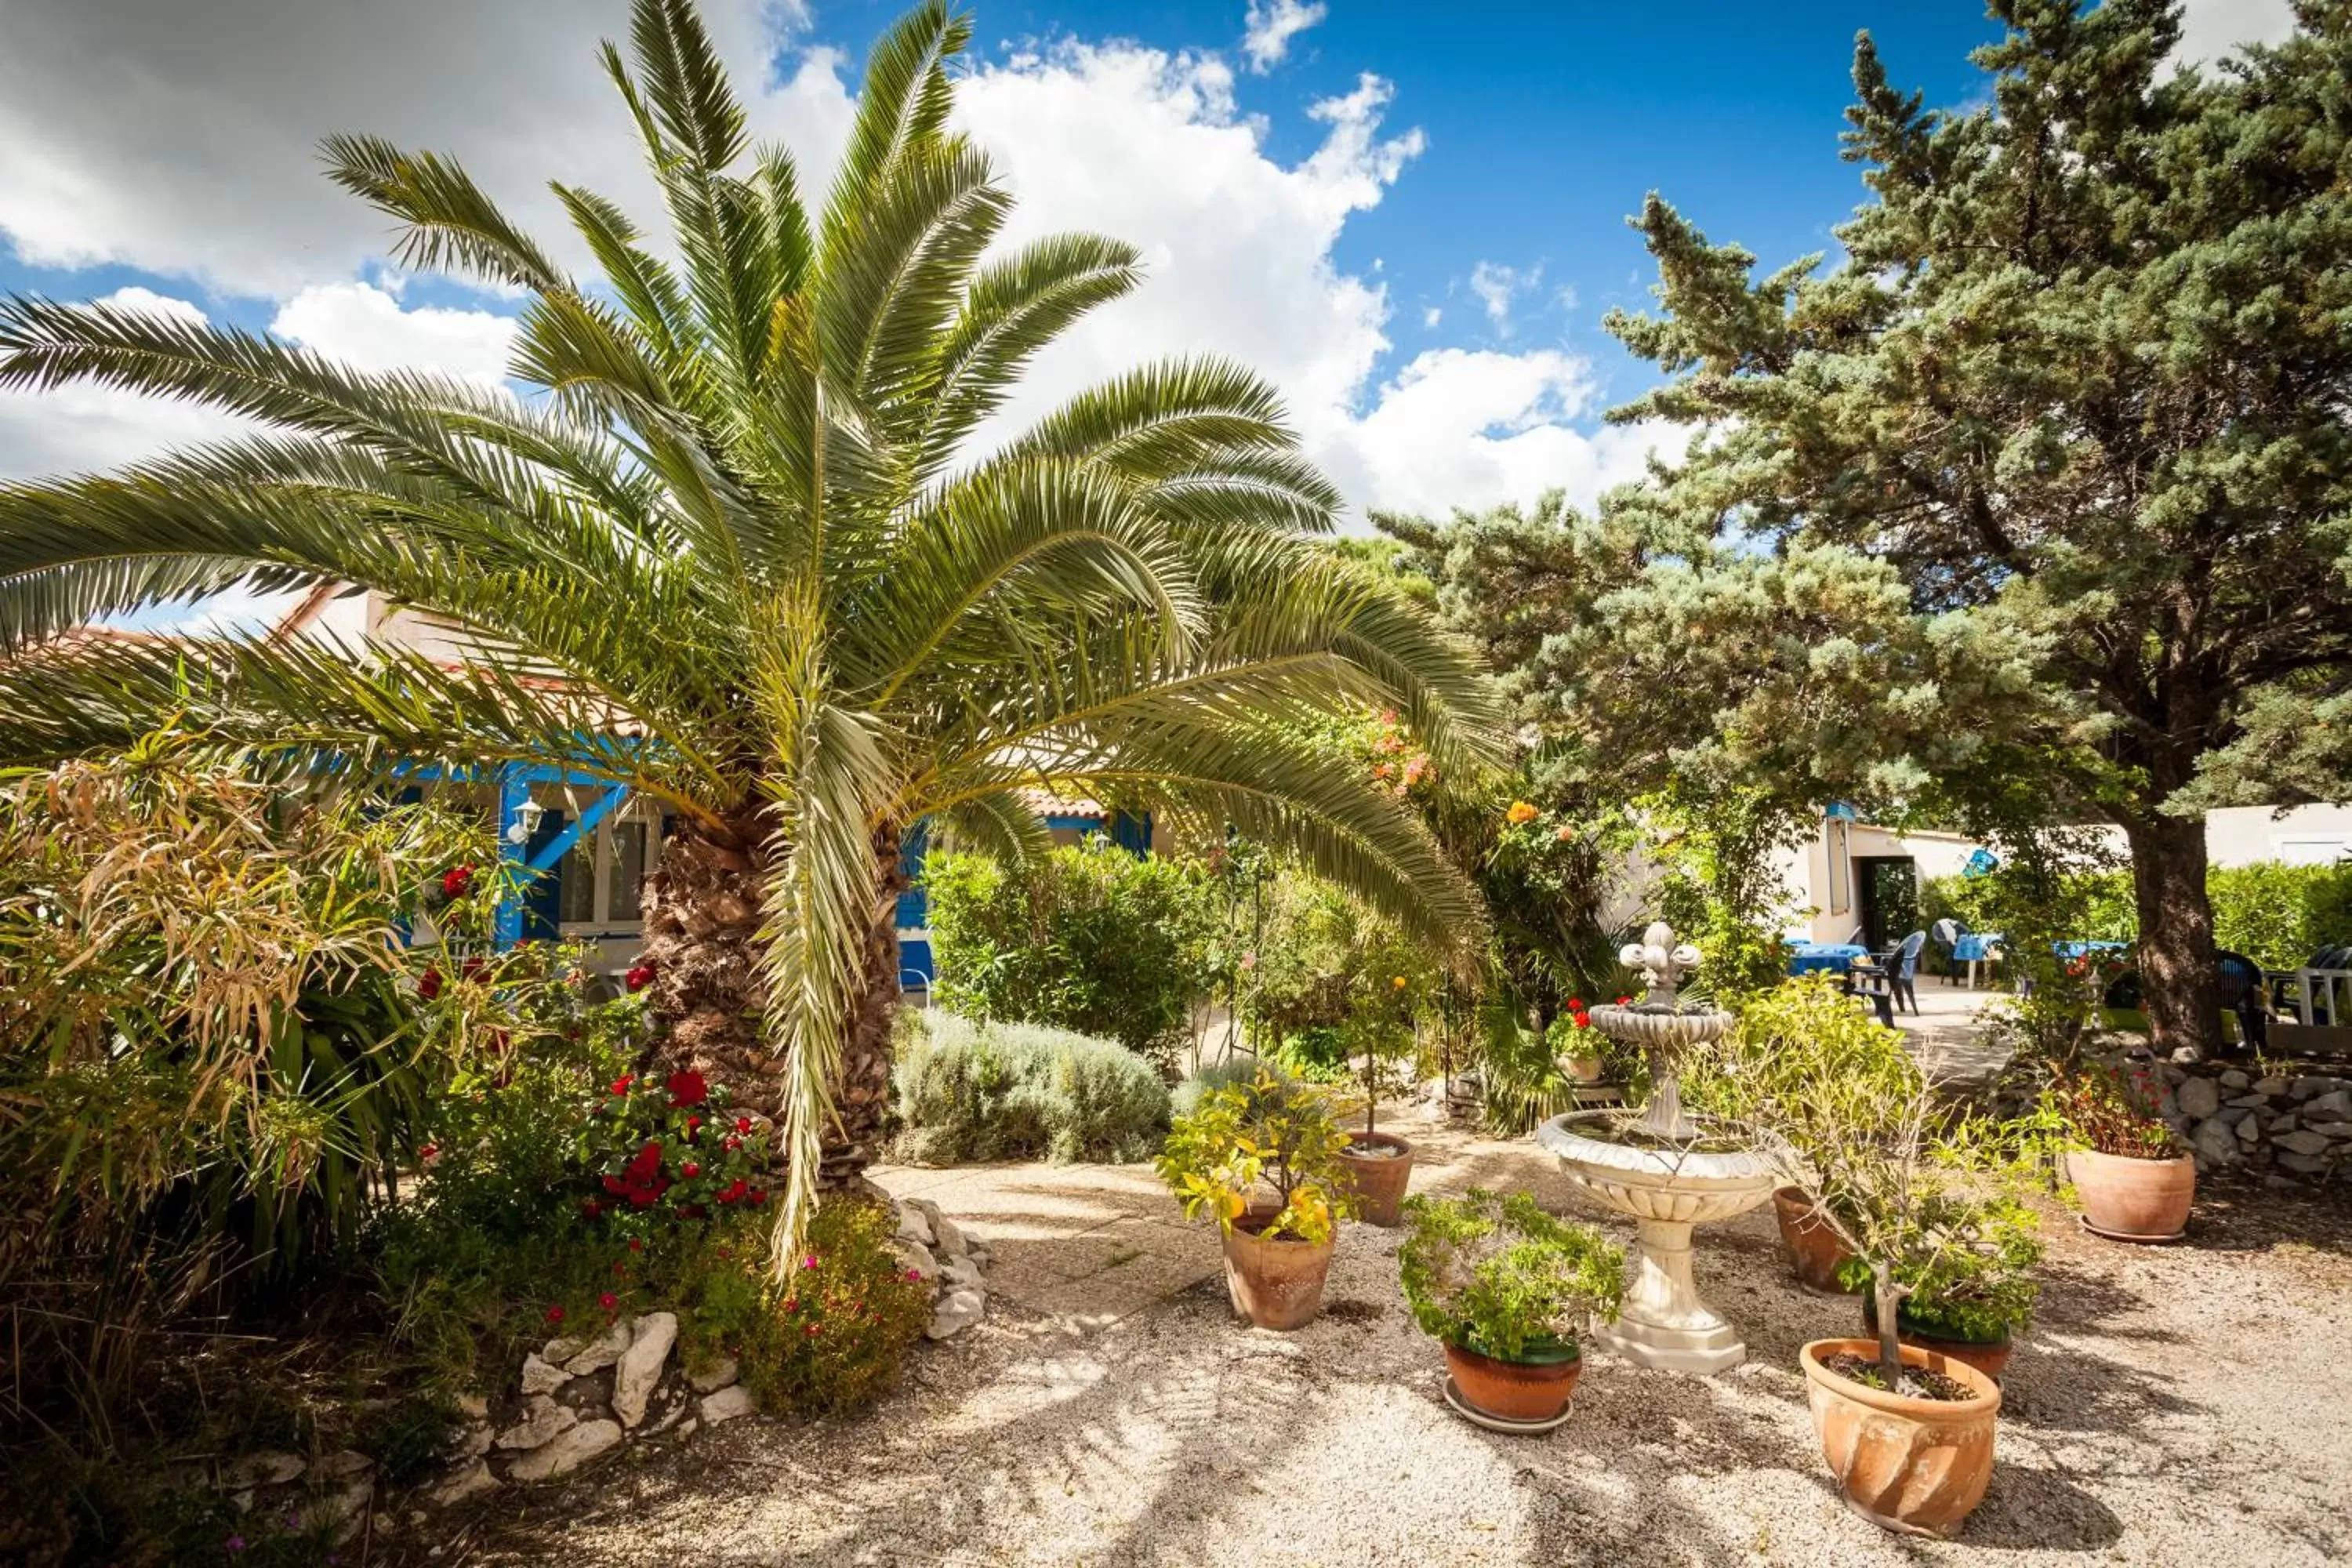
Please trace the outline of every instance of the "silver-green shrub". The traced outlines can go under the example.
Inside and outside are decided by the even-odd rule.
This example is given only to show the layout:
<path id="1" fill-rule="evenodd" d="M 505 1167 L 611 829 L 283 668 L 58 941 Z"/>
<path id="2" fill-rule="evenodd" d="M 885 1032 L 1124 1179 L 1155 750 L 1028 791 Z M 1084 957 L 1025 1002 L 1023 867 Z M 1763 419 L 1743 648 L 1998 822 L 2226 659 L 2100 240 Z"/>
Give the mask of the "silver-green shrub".
<path id="1" fill-rule="evenodd" d="M 908 1011 L 902 1016 L 892 1082 L 898 1126 L 891 1151 L 893 1157 L 923 1165 L 1041 1158 L 1058 1162 L 1135 1162 L 1155 1153 L 1170 1122 L 1170 1095 L 1157 1069 L 1143 1058 L 1112 1041 L 1043 1026 L 975 1021 L 946 1011 Z"/>

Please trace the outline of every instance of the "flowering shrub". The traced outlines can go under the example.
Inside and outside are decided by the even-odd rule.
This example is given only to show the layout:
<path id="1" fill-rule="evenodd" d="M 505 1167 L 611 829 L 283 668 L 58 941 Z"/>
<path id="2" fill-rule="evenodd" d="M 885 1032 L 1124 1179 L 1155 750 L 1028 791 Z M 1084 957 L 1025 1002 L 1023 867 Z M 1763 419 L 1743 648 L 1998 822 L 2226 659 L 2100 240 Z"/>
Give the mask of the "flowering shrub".
<path id="1" fill-rule="evenodd" d="M 1192 1113 L 1177 1118 L 1155 1169 L 1181 1202 L 1188 1220 L 1208 1212 L 1226 1233 L 1245 1223 L 1262 1237 L 1322 1242 L 1331 1239 L 1337 1220 L 1353 1214 L 1356 1201 L 1352 1180 L 1338 1157 L 1350 1141 L 1335 1121 L 1327 1095 L 1312 1087 L 1262 1072 L 1250 1085 L 1226 1084 L 1206 1092 Z M 1244 1221 L 1255 1204 L 1265 1221 Z M 1270 1189 L 1276 1203 L 1263 1205 L 1262 1194 Z"/>
<path id="2" fill-rule="evenodd" d="M 642 1237 L 653 1223 L 700 1220 L 729 1208 L 758 1209 L 766 1204 L 766 1129 L 761 1120 L 730 1111 L 727 1091 L 690 1068 L 659 1077 L 622 1074 L 611 1082 L 580 1132 L 582 1163 L 597 1176 L 597 1189 L 581 1201 L 585 1216 L 604 1221 L 614 1235 Z"/>
<path id="3" fill-rule="evenodd" d="M 2128 1075 L 2114 1065 L 2094 1064 L 2054 1073 L 2048 1099 L 2070 1137 L 2098 1152 L 2129 1158 L 2169 1159 L 2180 1152 L 2180 1142 L 2170 1127 L 2149 1109 L 2159 1092 L 2148 1067 L 2143 1064 Z"/>
<path id="4" fill-rule="evenodd" d="M 811 1223 L 803 1253 L 745 1331 L 740 1355 L 742 1381 L 772 1409 L 790 1408 L 811 1414 L 830 1414 L 863 1407 L 896 1384 L 908 1352 L 930 1320 L 931 1288 L 893 1249 L 897 1218 L 887 1206 L 856 1198 L 837 1198 L 821 1205 Z"/>

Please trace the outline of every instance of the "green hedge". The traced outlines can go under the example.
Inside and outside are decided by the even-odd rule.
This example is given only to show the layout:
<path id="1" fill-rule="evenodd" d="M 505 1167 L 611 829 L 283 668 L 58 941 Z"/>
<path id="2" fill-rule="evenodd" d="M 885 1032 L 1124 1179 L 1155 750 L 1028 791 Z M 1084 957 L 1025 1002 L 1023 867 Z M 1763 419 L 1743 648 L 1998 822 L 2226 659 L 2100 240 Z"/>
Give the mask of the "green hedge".
<path id="1" fill-rule="evenodd" d="M 938 998 L 946 1007 L 974 1017 L 1041 1024 L 1102 1037 L 1171 1062 L 1189 1033 L 1192 1005 L 1209 989 L 1208 953 L 1216 918 L 1211 888 L 1198 868 L 1163 858 L 1138 857 L 1097 837 L 1013 868 L 976 853 L 934 855 L 925 868 L 932 949 L 939 966 Z"/>
<path id="2" fill-rule="evenodd" d="M 2317 867 L 2273 862 L 2210 869 L 2206 884 L 2213 907 L 2217 946 L 2244 954 L 2271 969 L 2302 965 L 2319 947 L 2352 942 L 2352 862 Z M 1949 915 L 1972 930 L 2000 929 L 2009 923 L 2001 910 L 2009 889 L 1999 871 L 1981 877 L 1933 879 L 1923 887 L 1923 917 L 1929 921 Z M 2095 872 L 2075 879 L 2072 893 L 2081 900 L 2081 916 L 2071 934 L 2095 940 L 2133 941 L 2137 936 L 2137 918 L 2129 870 Z"/>
<path id="3" fill-rule="evenodd" d="M 891 1152 L 898 1159 L 926 1164 L 1044 1158 L 1058 1162 L 1130 1162 L 1155 1153 L 1170 1122 L 1170 1092 L 1151 1064 L 1115 1042 L 1043 1026 L 980 1022 L 936 1009 L 904 1012 L 893 1074 L 894 1103 L 899 1127 Z"/>

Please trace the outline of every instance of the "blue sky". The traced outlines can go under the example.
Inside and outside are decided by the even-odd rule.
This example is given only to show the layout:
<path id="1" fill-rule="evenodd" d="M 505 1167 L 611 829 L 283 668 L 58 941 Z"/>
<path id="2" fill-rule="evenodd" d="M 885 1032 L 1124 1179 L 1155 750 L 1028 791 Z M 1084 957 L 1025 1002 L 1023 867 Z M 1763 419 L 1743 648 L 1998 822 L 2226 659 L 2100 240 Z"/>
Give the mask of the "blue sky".
<path id="1" fill-rule="evenodd" d="M 1337 479 L 1355 512 L 1490 505 L 1558 486 L 1588 501 L 1683 432 L 1602 427 L 1599 415 L 1650 380 L 1598 327 L 1606 308 L 1645 305 L 1652 268 L 1625 220 L 1651 189 L 1770 265 L 1835 245 L 1829 232 L 1865 195 L 1837 151 L 1854 32 L 1870 27 L 1895 77 L 1944 107 L 1971 104 L 1984 89 L 1966 54 L 1994 31 L 1973 0 L 1714 0 L 1662 9 L 1597 4 L 1436 5 L 1352 0 L 1188 0 L 1147 7 L 1078 0 L 973 0 L 977 43 L 958 110 L 1024 204 L 1015 236 L 1076 226 L 1115 232 L 1143 247 L 1151 281 L 1041 359 L 1016 420 L 1142 358 L 1217 353 L 1250 361 L 1282 389 L 1308 450 Z M 285 0 L 11 0 L 10 47 L 0 51 L 0 289 L 130 301 L 269 330 L 366 365 L 415 364 L 497 382 L 514 305 L 446 279 L 400 277 L 383 263 L 384 224 L 317 176 L 316 139 L 346 129 L 457 153 L 528 226 L 555 227 L 544 179 L 583 181 L 652 216 L 624 121 L 593 62 L 595 39 L 625 32 L 627 0 L 404 0 L 400 5 L 321 5 Z M 831 163 L 866 46 L 898 12 L 893 0 L 700 0 L 762 135 L 783 140 L 813 173 Z M 0 479 L 110 465 L 222 428 L 192 411 L 83 387 L 42 398 L 0 393 Z M 2192 0 L 2196 50 L 2278 32 L 2286 0 Z"/>

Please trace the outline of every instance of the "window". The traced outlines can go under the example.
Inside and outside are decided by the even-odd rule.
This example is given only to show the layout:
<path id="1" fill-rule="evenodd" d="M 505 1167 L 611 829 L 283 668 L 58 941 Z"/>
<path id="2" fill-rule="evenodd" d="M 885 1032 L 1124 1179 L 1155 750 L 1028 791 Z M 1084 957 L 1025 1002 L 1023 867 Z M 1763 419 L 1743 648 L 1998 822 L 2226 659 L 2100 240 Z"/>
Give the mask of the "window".
<path id="1" fill-rule="evenodd" d="M 2352 841 L 2339 836 L 2305 837 L 2273 837 L 2273 844 L 2276 858 L 2289 865 L 2306 866 L 2321 866 L 2333 864 L 2352 856 Z"/>
<path id="2" fill-rule="evenodd" d="M 633 930 L 642 920 L 642 881 L 659 858 L 660 820 L 653 806 L 633 802 L 602 819 L 591 833 L 583 834 L 564 854 L 557 868 L 556 917 L 568 934 Z M 575 810 L 583 801 L 551 809 Z"/>

